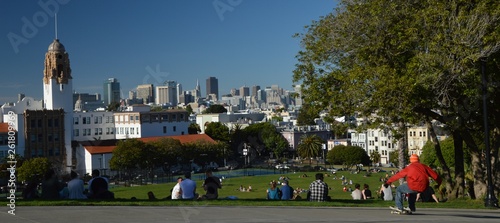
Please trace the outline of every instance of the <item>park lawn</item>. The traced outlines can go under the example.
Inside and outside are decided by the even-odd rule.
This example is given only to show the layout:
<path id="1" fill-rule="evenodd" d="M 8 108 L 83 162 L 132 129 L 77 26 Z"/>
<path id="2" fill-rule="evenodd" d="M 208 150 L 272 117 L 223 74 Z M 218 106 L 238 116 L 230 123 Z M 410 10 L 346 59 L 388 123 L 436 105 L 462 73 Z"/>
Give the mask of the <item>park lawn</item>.
<path id="1" fill-rule="evenodd" d="M 269 186 L 269 181 L 276 180 L 282 175 L 289 177 L 289 184 L 294 188 L 298 187 L 308 189 L 309 185 L 314 179 L 315 172 L 309 172 L 305 173 L 309 177 L 302 177 L 304 172 L 268 175 L 227 178 L 223 179 L 223 188 L 219 190 L 219 200 L 201 201 L 167 200 L 163 199 L 170 195 L 170 191 L 173 187 L 175 183 L 155 184 L 128 187 L 120 186 L 112 186 L 111 191 L 115 193 L 115 200 L 109 201 L 81 200 L 64 200 L 50 201 L 42 200 L 28 201 L 20 199 L 15 203 L 20 206 L 67 206 L 90 205 L 115 206 L 205 206 L 209 205 L 222 206 L 309 206 L 332 207 L 387 207 L 395 204 L 393 201 L 385 201 L 378 199 L 376 191 L 380 188 L 381 184 L 380 178 L 385 176 L 386 173 L 372 173 L 370 177 L 363 174 L 352 174 L 347 171 L 337 172 L 337 179 L 333 179 L 333 175 L 325 177 L 325 181 L 332 189 L 328 192 L 332 198 L 332 202 L 309 202 L 304 200 L 292 201 L 276 201 L 266 200 L 266 190 Z M 352 180 L 353 184 L 346 187 L 353 187 L 356 183 L 369 185 L 375 199 L 356 201 L 351 199 L 350 192 L 343 192 L 343 186 L 340 179 L 343 174 L 348 180 Z M 475 208 L 477 209 L 484 208 L 484 200 L 459 199 L 450 202 L 438 203 L 417 203 L 417 208 Z M 243 192 L 237 191 L 242 184 L 246 189 L 251 184 L 253 191 L 249 192 Z M 159 200 L 149 201 L 147 195 L 148 191 L 152 191 Z M 202 180 L 196 180 L 198 188 L 197 192 L 202 194 L 205 192 L 201 188 Z M 223 199 L 232 196 L 239 198 L 235 200 Z M 305 199 L 306 195 L 302 193 L 302 198 Z M 221 177 L 215 172 L 215 176 Z"/>
<path id="2" fill-rule="evenodd" d="M 241 199 L 266 199 L 266 191 L 269 187 L 269 183 L 273 180 L 278 181 L 280 176 L 284 176 L 289 178 L 289 185 L 294 188 L 299 187 L 303 189 L 308 189 L 311 182 L 315 180 L 315 176 L 316 172 L 299 172 L 295 173 L 292 172 L 284 174 L 279 174 L 255 176 L 248 176 L 223 179 L 222 187 L 219 191 L 219 198 L 224 198 L 230 196 L 235 196 Z M 380 178 L 385 176 L 386 173 L 372 173 L 371 176 L 365 177 L 363 173 L 353 174 L 347 171 L 341 171 L 336 173 L 337 179 L 333 179 L 335 175 L 329 174 L 324 180 L 331 189 L 328 194 L 334 199 L 351 199 L 351 192 L 343 192 L 343 187 L 341 177 L 343 174 L 348 180 L 352 180 L 353 184 L 346 186 L 354 189 L 354 184 L 359 183 L 362 187 L 365 183 L 369 185 L 373 196 L 377 197 L 376 193 L 382 184 Z M 152 191 L 158 199 L 164 198 L 170 195 L 170 191 L 176 183 L 167 183 L 165 184 L 154 184 L 142 186 L 124 187 L 115 187 L 111 189 L 115 194 L 116 198 L 128 199 L 135 197 L 138 199 L 147 199 L 147 192 Z M 205 193 L 201 187 L 202 180 L 195 180 L 197 184 L 197 193 L 203 194 Z M 252 185 L 252 192 L 242 192 L 238 190 L 241 186 L 247 188 Z M 216 171 L 215 175 L 222 178 Z M 304 173 L 308 177 L 301 177 Z M 300 195 L 305 198 L 307 194 Z"/>

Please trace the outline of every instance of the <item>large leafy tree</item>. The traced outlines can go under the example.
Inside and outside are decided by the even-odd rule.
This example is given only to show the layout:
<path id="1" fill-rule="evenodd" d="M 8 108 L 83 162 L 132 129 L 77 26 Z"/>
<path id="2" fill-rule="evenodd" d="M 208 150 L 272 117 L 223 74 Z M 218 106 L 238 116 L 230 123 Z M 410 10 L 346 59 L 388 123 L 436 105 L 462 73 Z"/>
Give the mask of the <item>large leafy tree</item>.
<path id="1" fill-rule="evenodd" d="M 303 135 L 300 142 L 297 147 L 297 152 L 302 158 L 306 158 L 309 159 L 310 165 L 312 164 L 312 158 L 317 157 L 318 157 L 322 148 L 322 144 L 325 142 L 317 135 Z"/>
<path id="2" fill-rule="evenodd" d="M 201 130 L 200 126 L 196 123 L 191 123 L 188 127 L 188 134 L 199 134 L 197 133 L 201 132 Z"/>
<path id="3" fill-rule="evenodd" d="M 207 124 L 205 129 L 205 133 L 211 137 L 212 139 L 221 141 L 228 142 L 230 138 L 229 128 L 223 124 L 219 122 L 211 122 Z"/>
<path id="4" fill-rule="evenodd" d="M 51 162 L 45 157 L 35 157 L 37 158 L 32 158 L 25 161 L 22 164 L 17 170 L 17 176 L 20 181 L 26 181 L 41 182 L 43 179 L 44 175 L 51 167 Z"/>
<path id="5" fill-rule="evenodd" d="M 466 1 L 462 0 L 449 2 L 429 1 L 343 0 L 335 11 L 312 23 L 301 37 L 303 49 L 297 55 L 298 62 L 294 74 L 294 82 L 301 82 L 303 99 L 308 103 L 313 103 L 328 112 L 327 120 L 337 125 L 336 130 L 346 128 L 347 123 L 334 123 L 333 118 L 346 115 L 360 114 L 371 118 L 365 127 L 379 127 L 388 128 L 394 132 L 397 140 L 403 140 L 405 126 L 410 124 L 442 122 L 455 139 L 455 157 L 463 160 L 463 148 L 462 141 L 470 148 L 471 166 L 474 172 L 474 187 L 477 195 L 483 195 L 486 190 L 485 173 L 481 155 L 480 143 L 482 137 L 475 135 L 483 126 L 480 107 L 477 102 L 481 100 L 481 95 L 479 66 L 483 58 L 487 58 L 486 65 L 491 80 L 499 80 L 498 64 L 500 45 L 499 25 L 500 11 L 500 2 L 491 0 Z M 449 198 L 462 196 L 464 187 L 464 169 L 463 162 L 455 162 L 454 179 L 444 158 L 437 137 L 432 134 L 436 156 L 443 171 Z M 494 129 L 492 152 L 495 167 L 498 158 L 499 110 L 493 105 L 499 101 L 498 88 L 486 88 L 490 97 L 487 106 L 490 110 L 489 123 Z M 404 165 L 403 153 L 404 148 L 400 147 L 399 163 L 400 167 Z M 397 145 L 405 145 L 404 140 Z"/>
<path id="6" fill-rule="evenodd" d="M 342 165 L 346 168 L 350 168 L 355 165 L 359 164 L 368 165 L 370 162 L 370 158 L 364 149 L 358 146 L 352 146 L 338 145 L 328 152 L 327 157 L 328 161 L 332 163 Z"/>
<path id="7" fill-rule="evenodd" d="M 223 113 L 227 112 L 227 108 L 226 110 L 223 105 L 216 104 L 212 104 L 214 105 L 210 105 L 206 110 L 205 109 L 203 113 L 207 114 L 214 113 Z"/>
<path id="8" fill-rule="evenodd" d="M 129 171 L 139 167 L 143 166 L 142 161 L 144 157 L 143 153 L 147 145 L 143 142 L 137 139 L 126 139 L 118 142 L 116 147 L 113 151 L 113 156 L 110 161 L 110 168 L 116 170 L 122 170 Z"/>

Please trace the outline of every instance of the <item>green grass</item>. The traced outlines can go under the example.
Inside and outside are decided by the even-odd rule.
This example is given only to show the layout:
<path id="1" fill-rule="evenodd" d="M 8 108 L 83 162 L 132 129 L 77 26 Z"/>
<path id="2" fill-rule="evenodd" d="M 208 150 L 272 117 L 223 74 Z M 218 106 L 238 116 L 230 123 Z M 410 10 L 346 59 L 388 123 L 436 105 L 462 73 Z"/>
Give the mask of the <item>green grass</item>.
<path id="1" fill-rule="evenodd" d="M 186 205 L 201 206 L 209 205 L 232 206 L 325 206 L 348 207 L 387 207 L 395 203 L 392 201 L 383 201 L 377 198 L 377 192 L 381 185 L 380 178 L 385 177 L 385 173 L 375 173 L 370 176 L 365 177 L 364 174 L 352 174 L 347 171 L 341 171 L 336 174 L 338 179 L 333 179 L 332 175 L 325 178 L 325 182 L 332 188 L 329 193 L 333 200 L 329 202 L 309 202 L 304 200 L 292 201 L 272 201 L 266 200 L 266 190 L 269 186 L 269 182 L 273 180 L 277 180 L 281 174 L 257 176 L 250 176 L 230 178 L 223 179 L 223 188 L 219 190 L 219 200 L 207 201 L 191 201 L 165 200 L 161 199 L 170 195 L 170 191 L 173 187 L 175 183 L 155 184 L 128 187 L 120 186 L 112 186 L 111 191 L 115 193 L 115 200 L 111 201 L 77 200 L 63 200 L 51 201 L 41 200 L 29 201 L 20 199 L 16 203 L 21 206 L 50 206 L 55 205 L 59 206 L 63 205 L 70 206 L 86 205 L 147 206 L 182 206 Z M 374 199 L 358 201 L 353 201 L 349 192 L 343 192 L 340 178 L 343 174 L 347 179 L 353 181 L 353 185 L 347 185 L 354 189 L 354 184 L 358 183 L 362 185 L 366 183 L 370 186 Z M 461 199 L 442 203 L 417 203 L 417 208 L 484 208 L 484 201 L 480 200 Z M 314 179 L 315 172 L 308 172 L 306 178 L 301 177 L 304 173 L 288 173 L 284 175 L 290 178 L 289 183 L 294 188 L 298 187 L 308 189 L 309 185 Z M 237 190 L 242 185 L 247 188 L 251 184 L 253 192 L 241 192 Z M 147 191 L 152 191 L 159 200 L 152 201 L 148 200 Z M 199 179 L 197 182 L 197 192 L 203 195 L 204 191 L 200 187 L 202 183 Z M 222 199 L 230 196 L 235 196 L 239 199 L 235 200 Z M 306 195 L 302 193 L 301 197 L 305 199 Z M 130 200 L 133 196 L 137 200 Z"/>

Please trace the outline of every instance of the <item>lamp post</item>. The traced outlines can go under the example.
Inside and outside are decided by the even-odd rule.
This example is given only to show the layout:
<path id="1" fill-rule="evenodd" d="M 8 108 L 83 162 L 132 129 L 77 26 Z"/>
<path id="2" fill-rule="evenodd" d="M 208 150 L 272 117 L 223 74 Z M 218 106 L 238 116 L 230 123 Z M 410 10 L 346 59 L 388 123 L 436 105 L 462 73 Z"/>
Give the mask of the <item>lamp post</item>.
<path id="1" fill-rule="evenodd" d="M 245 142 L 243 151 L 244 159 L 244 164 L 245 162 L 244 170 L 245 174 L 244 174 L 246 177 L 246 171 L 247 161 L 247 157 L 248 151 L 246 143 Z"/>
<path id="2" fill-rule="evenodd" d="M 487 82 L 485 72 L 486 58 L 481 58 L 481 68 L 482 90 L 483 106 L 484 132 L 485 154 L 486 165 L 487 169 L 487 193 L 485 199 L 485 207 L 498 207 L 498 201 L 494 194 L 493 184 L 492 180 L 491 159 L 490 149 L 489 134 L 489 129 L 488 120 L 487 113 L 488 115 L 487 108 L 487 103 L 488 99 L 487 94 Z"/>
<path id="3" fill-rule="evenodd" d="M 322 144 L 323 156 L 323 161 L 325 170 L 326 170 L 326 166 L 325 155 L 325 151 L 327 148 L 326 149 L 326 144 L 324 143 Z"/>

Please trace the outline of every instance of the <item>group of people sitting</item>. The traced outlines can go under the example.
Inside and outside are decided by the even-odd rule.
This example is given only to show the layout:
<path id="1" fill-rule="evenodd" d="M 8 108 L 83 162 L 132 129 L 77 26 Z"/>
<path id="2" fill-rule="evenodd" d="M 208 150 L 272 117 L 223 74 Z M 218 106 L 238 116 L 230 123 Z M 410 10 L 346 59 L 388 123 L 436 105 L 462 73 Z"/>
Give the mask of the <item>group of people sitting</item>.
<path id="1" fill-rule="evenodd" d="M 364 184 L 364 186 L 363 190 L 360 190 L 360 184 L 356 183 L 355 185 L 355 189 L 352 191 L 351 195 L 354 200 L 364 200 L 371 199 L 372 197 L 372 195 L 371 190 L 370 190 L 368 185 L 366 184 Z"/>
<path id="2" fill-rule="evenodd" d="M 107 178 L 100 176 L 99 170 L 93 170 L 92 177 L 88 182 L 87 190 L 85 189 L 84 182 L 75 171 L 71 171 L 70 176 L 71 179 L 65 183 L 59 180 L 56 173 L 53 169 L 49 169 L 44 176 L 41 186 L 41 195 L 39 192 L 37 182 L 30 182 L 23 191 L 23 198 L 26 199 L 39 199 L 38 198 L 55 200 L 56 199 L 114 199 L 114 194 L 109 191 L 109 182 Z"/>

